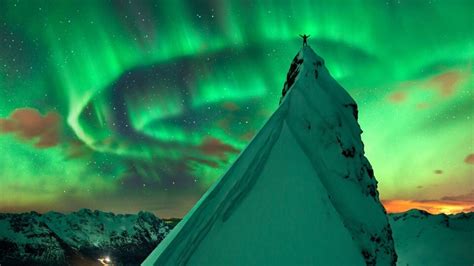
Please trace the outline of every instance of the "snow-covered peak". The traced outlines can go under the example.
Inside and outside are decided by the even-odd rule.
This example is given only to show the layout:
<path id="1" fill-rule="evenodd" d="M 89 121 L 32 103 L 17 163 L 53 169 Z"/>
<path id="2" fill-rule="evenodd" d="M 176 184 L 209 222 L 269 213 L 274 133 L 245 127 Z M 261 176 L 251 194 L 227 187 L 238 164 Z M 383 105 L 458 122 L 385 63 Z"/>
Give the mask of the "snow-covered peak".
<path id="1" fill-rule="evenodd" d="M 289 90 L 293 90 L 293 86 L 295 90 L 306 88 L 312 88 L 313 95 L 317 97 L 321 95 L 324 99 L 326 95 L 330 95 L 332 101 L 343 105 L 352 109 L 353 115 L 357 120 L 357 107 L 356 103 L 347 91 L 334 80 L 326 67 L 324 59 L 320 56 L 308 45 L 303 47 L 296 55 L 291 63 L 284 86 L 280 103 L 282 102 Z M 294 86 L 296 84 L 302 84 L 299 86 Z M 325 105 L 326 108 L 331 106 Z M 340 106 L 336 105 L 337 109 Z"/>
<path id="2" fill-rule="evenodd" d="M 330 94 L 334 97 L 336 97 L 338 102 L 356 105 L 355 102 L 345 89 L 340 86 L 331 76 L 327 68 L 326 68 L 324 59 L 320 56 L 308 45 L 303 47 L 294 58 L 290 65 L 280 101 L 281 104 L 287 93 L 297 81 L 303 83 L 307 86 L 311 86 L 317 83 L 321 88 L 321 92 L 328 92 L 325 87 L 328 82 L 337 84 L 337 86 L 331 86 Z"/>
<path id="3" fill-rule="evenodd" d="M 358 109 L 354 100 L 331 76 L 322 59 L 308 45 L 300 50 L 291 63 L 283 89 L 279 107 L 229 169 L 209 190 L 155 251 L 144 261 L 143 265 L 216 264 L 227 265 L 238 259 L 243 264 L 286 264 L 375 265 L 395 265 L 396 257 L 391 230 L 385 211 L 378 198 L 377 185 L 372 167 L 364 155 L 364 147 L 360 137 L 361 131 L 357 121 Z"/>
<path id="4" fill-rule="evenodd" d="M 280 99 L 280 105 L 283 100 L 286 94 L 293 85 L 295 81 L 299 79 L 299 75 L 302 70 L 312 68 L 304 65 L 308 65 L 311 60 L 315 61 L 320 62 L 319 65 L 322 65 L 322 61 L 310 47 L 304 46 L 293 59 L 290 65 L 284 85 L 282 92 L 282 96 Z"/>
<path id="5" fill-rule="evenodd" d="M 417 209 L 411 209 L 407 211 L 400 213 L 395 213 L 391 214 L 391 217 L 395 219 L 406 218 L 408 217 L 425 219 L 432 216 L 433 215 L 428 212 L 423 210 Z M 440 214 L 440 216 L 447 216 L 444 214 Z"/>
<path id="6" fill-rule="evenodd" d="M 302 59 L 301 66 L 301 70 L 314 70 L 314 67 L 319 67 L 317 68 L 324 66 L 324 59 L 315 52 L 311 47 L 312 46 L 306 45 L 308 46 L 303 46 L 296 56 L 300 62 Z M 313 72 L 315 79 L 319 75 Z"/>
<path id="7" fill-rule="evenodd" d="M 345 226 L 352 232 L 352 236 L 360 246 L 367 264 L 375 263 L 388 264 L 393 263 L 396 259 L 391 231 L 384 209 L 379 200 L 376 181 L 373 169 L 364 154 L 364 146 L 361 140 L 362 131 L 358 123 L 358 106 L 348 93 L 330 74 L 321 57 L 316 54 L 310 46 L 304 46 L 295 57 L 290 67 L 282 93 L 282 101 L 279 109 L 283 109 L 285 113 L 285 120 L 296 139 L 311 161 L 321 181 L 325 187 L 332 203 L 343 219 Z"/>

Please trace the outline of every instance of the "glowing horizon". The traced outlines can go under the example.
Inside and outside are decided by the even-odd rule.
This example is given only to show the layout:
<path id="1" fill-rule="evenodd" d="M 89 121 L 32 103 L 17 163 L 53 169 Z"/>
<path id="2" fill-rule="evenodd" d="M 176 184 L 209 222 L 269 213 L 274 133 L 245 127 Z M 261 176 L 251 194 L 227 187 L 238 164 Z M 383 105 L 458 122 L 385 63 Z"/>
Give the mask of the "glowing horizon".
<path id="1" fill-rule="evenodd" d="M 474 202 L 446 201 L 441 201 L 437 200 L 429 201 L 403 200 L 382 200 L 382 203 L 388 213 L 399 213 L 408 211 L 412 209 L 424 210 L 432 214 L 454 214 L 463 213 L 474 212 Z"/>

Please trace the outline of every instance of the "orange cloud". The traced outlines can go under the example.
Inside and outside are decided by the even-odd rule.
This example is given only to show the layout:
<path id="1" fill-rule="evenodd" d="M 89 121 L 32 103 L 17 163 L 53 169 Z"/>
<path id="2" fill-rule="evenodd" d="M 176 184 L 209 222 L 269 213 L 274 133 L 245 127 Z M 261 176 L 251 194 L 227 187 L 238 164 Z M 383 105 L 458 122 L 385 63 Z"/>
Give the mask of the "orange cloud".
<path id="1" fill-rule="evenodd" d="M 474 154 L 470 154 L 465 158 L 464 162 L 468 164 L 474 164 Z"/>
<path id="2" fill-rule="evenodd" d="M 470 202 L 474 204 L 474 189 L 469 192 L 470 193 L 460 195 L 450 196 L 446 196 L 441 198 L 441 200 L 458 201 Z"/>
<path id="3" fill-rule="evenodd" d="M 240 136 L 240 139 L 245 141 L 249 141 L 254 137 L 256 133 L 254 131 L 250 131 Z"/>
<path id="4" fill-rule="evenodd" d="M 389 100 L 394 103 L 400 103 L 406 100 L 407 98 L 407 93 L 404 91 L 395 91 L 397 92 L 393 92 L 389 97 Z"/>
<path id="5" fill-rule="evenodd" d="M 32 141 L 35 147 L 42 148 L 47 148 L 55 146 L 59 143 L 60 133 L 60 125 L 61 119 L 59 114 L 55 112 L 49 112 L 44 116 L 41 115 L 38 110 L 30 108 L 21 108 L 15 110 L 9 117 L 2 119 L 0 117 L 0 133 L 11 133 L 16 135 L 20 139 L 26 141 Z"/>
<path id="6" fill-rule="evenodd" d="M 417 109 L 425 109 L 429 107 L 429 104 L 425 102 L 421 102 L 423 103 L 418 103 L 416 106 Z"/>
<path id="7" fill-rule="evenodd" d="M 429 85 L 434 85 L 439 92 L 442 96 L 447 97 L 453 95 L 456 91 L 461 83 L 465 80 L 469 78 L 469 74 L 464 73 L 464 71 L 460 70 L 450 70 L 432 77 L 429 81 Z"/>
<path id="8" fill-rule="evenodd" d="M 222 159 L 225 159 L 227 153 L 232 153 L 236 154 L 240 152 L 240 150 L 228 144 L 224 143 L 218 139 L 212 137 L 209 137 L 205 138 L 202 144 L 198 147 L 199 149 L 204 155 L 217 156 Z"/>
<path id="9" fill-rule="evenodd" d="M 93 152 L 89 147 L 82 142 L 78 140 L 73 140 L 68 143 L 67 156 L 67 158 L 72 159 L 90 156 Z"/>
<path id="10" fill-rule="evenodd" d="M 393 103 L 401 103 L 407 100 L 410 95 L 414 92 L 413 88 L 417 88 L 425 90 L 431 90 L 437 92 L 441 96 L 445 98 L 452 97 L 470 78 L 471 72 L 469 71 L 470 67 L 469 65 L 467 69 L 457 68 L 458 69 L 444 70 L 437 74 L 430 77 L 416 80 L 411 80 L 403 82 L 397 85 L 398 89 L 389 95 L 388 100 Z M 430 107 L 432 104 L 425 102 L 416 103 L 416 109 L 424 109 Z"/>
<path id="11" fill-rule="evenodd" d="M 229 111 L 236 111 L 240 109 L 240 107 L 236 104 L 232 102 L 226 102 L 222 104 L 222 107 Z"/>
<path id="12" fill-rule="evenodd" d="M 470 212 L 474 207 L 474 202 L 463 201 L 447 200 L 419 200 L 421 201 L 413 200 L 382 200 L 382 203 L 387 211 L 387 212 L 392 213 L 396 213 L 403 212 L 407 211 L 411 209 L 417 209 L 424 210 L 430 213 L 435 214 L 443 213 L 448 214 L 452 214 L 464 212 Z"/>

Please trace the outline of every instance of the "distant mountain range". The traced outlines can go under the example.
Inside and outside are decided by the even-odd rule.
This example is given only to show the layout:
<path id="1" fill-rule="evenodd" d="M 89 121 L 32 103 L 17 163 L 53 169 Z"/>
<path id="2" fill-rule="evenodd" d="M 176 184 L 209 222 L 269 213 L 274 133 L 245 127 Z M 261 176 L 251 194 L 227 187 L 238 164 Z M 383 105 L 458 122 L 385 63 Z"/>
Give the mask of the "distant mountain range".
<path id="1" fill-rule="evenodd" d="M 53 212 L 42 214 L 34 212 L 18 214 L 0 214 L 0 262 L 1 266 L 12 265 L 102 265 L 99 259 L 109 257 L 112 265 L 139 265 L 180 220 L 176 219 L 163 220 L 148 212 L 140 212 L 134 215 L 129 214 L 123 215 L 84 209 L 68 214 Z M 388 215 L 393 232 L 398 258 L 398 265 L 472 265 L 474 258 L 474 213 L 467 213 L 452 215 L 432 215 L 426 212 L 418 210 L 412 210 L 408 212 Z"/>
<path id="2" fill-rule="evenodd" d="M 0 214 L 0 265 L 102 265 L 98 259 L 109 257 L 114 265 L 138 265 L 161 241 L 169 232 L 169 225 L 152 214 L 147 212 L 140 212 L 134 215 L 119 215 L 86 209 L 68 214 L 53 212 L 42 214 L 34 212 L 18 214 Z M 169 224 L 174 225 L 172 220 Z"/>
<path id="3" fill-rule="evenodd" d="M 422 265 L 428 265 L 432 266 L 441 265 L 451 266 L 474 265 L 474 212 L 451 215 L 440 214 L 436 215 L 432 215 L 427 212 L 419 210 L 411 210 L 407 212 L 389 215 L 389 221 L 391 225 L 396 251 L 398 255 L 398 260 L 397 265 L 407 265 L 411 266 Z"/>

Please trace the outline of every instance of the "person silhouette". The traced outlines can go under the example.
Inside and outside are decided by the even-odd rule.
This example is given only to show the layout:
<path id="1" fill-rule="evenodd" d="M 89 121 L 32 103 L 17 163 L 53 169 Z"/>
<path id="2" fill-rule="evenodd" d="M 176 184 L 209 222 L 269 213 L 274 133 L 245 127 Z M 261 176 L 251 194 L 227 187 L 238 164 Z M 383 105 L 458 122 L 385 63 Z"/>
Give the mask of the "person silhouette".
<path id="1" fill-rule="evenodd" d="M 302 34 L 298 35 L 303 38 L 303 46 L 307 46 L 307 39 L 311 36 L 309 35 L 305 35 L 307 34 L 301 35 Z"/>

